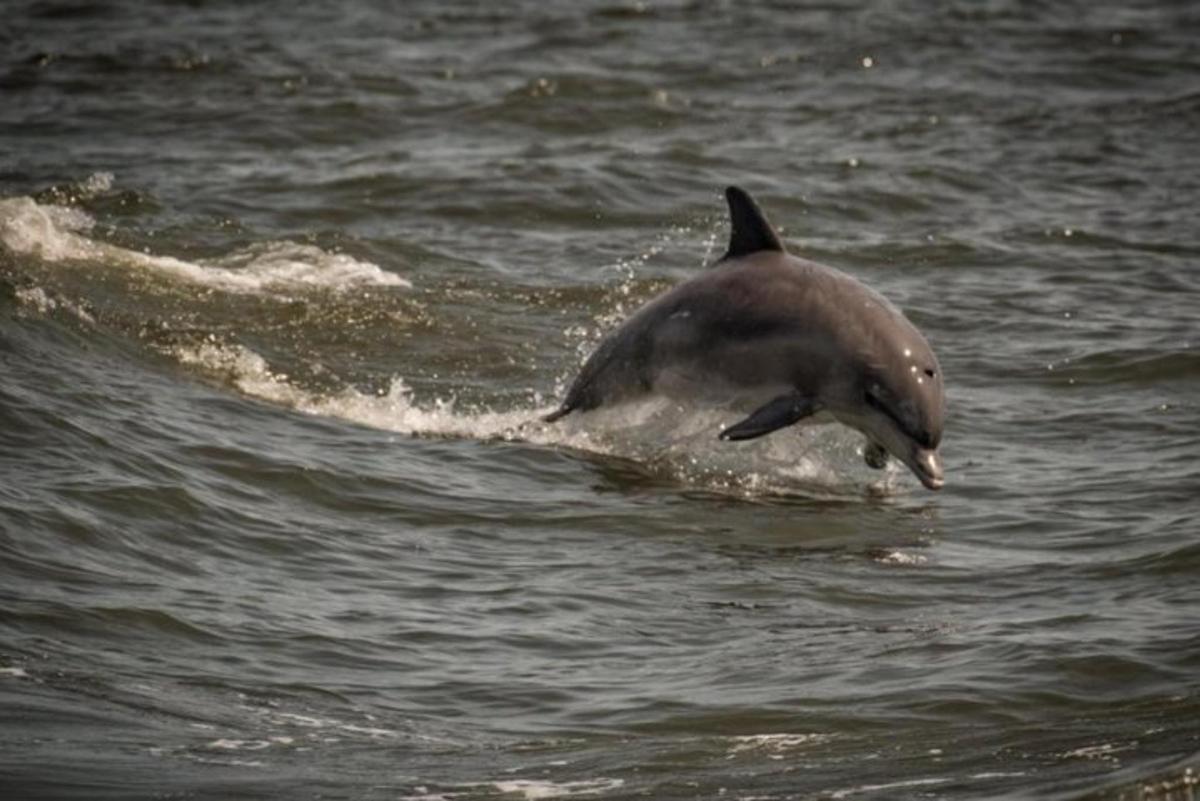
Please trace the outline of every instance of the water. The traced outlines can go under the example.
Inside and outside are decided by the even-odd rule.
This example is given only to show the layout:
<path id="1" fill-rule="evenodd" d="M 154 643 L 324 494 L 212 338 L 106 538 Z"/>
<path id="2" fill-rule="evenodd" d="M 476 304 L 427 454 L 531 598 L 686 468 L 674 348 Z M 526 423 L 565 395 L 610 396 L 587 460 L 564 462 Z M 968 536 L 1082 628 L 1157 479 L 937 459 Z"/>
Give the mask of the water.
<path id="1" fill-rule="evenodd" d="M 4 798 L 522 799 L 553 798 L 1194 798 L 1200 750 L 1200 479 L 1197 202 L 1200 198 L 1200 17 L 1192 3 L 829 3 L 803 8 L 719 3 L 293 4 L 38 2 L 8 3 L 0 46 L 0 792 Z M 880 476 L 861 465 L 861 436 L 835 427 L 788 431 L 739 447 L 715 441 L 721 416 L 656 400 L 547 426 L 538 423 L 598 338 L 642 302 L 719 256 L 727 233 L 720 190 L 731 182 L 753 191 L 795 251 L 851 272 L 898 303 L 931 340 L 947 377 L 946 490 L 930 494 L 897 467 Z"/>

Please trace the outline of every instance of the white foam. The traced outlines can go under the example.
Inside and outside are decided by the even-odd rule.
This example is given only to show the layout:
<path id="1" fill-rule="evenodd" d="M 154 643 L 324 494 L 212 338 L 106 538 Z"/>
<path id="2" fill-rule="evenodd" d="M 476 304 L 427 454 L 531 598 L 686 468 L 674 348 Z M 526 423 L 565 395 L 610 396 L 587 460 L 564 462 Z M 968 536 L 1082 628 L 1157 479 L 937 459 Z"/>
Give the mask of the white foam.
<path id="1" fill-rule="evenodd" d="M 0 198 L 0 243 L 14 254 L 33 257 L 49 263 L 66 262 L 100 263 L 144 271 L 226 292 L 247 294 L 310 289 L 346 290 L 370 286 L 389 287 L 412 287 L 409 281 L 374 264 L 342 253 L 331 253 L 312 245 L 281 241 L 259 243 L 218 258 L 192 262 L 172 257 L 142 253 L 93 239 L 85 235 L 96 223 L 88 214 L 75 208 L 40 204 L 28 197 Z"/>
<path id="2" fill-rule="evenodd" d="M 89 199 L 111 191 L 114 183 L 114 175 L 109 172 L 98 172 L 92 174 L 76 186 L 75 197 L 82 199 Z"/>
<path id="3" fill-rule="evenodd" d="M 199 263 L 204 272 L 204 282 L 216 282 L 224 287 L 256 292 L 271 288 L 290 288 L 299 287 L 345 289 L 366 286 L 412 287 L 409 281 L 393 273 L 387 272 L 372 263 L 356 259 L 344 253 L 329 253 L 315 246 L 282 241 L 255 245 L 215 261 Z"/>
<path id="4" fill-rule="evenodd" d="M 272 716 L 280 721 L 308 728 L 323 728 L 330 725 L 331 721 L 313 717 L 290 713 L 276 713 Z"/>
<path id="5" fill-rule="evenodd" d="M 510 780 L 493 782 L 493 786 L 502 793 L 519 795 L 529 801 L 554 798 L 595 795 L 620 788 L 624 783 L 624 779 L 598 778 L 585 780 L 562 782 L 556 782 L 544 780 Z"/>
<path id="6" fill-rule="evenodd" d="M 463 414 L 455 412 L 453 401 L 435 401 L 430 408 L 422 408 L 412 400 L 411 392 L 402 379 L 394 379 L 386 393 L 379 395 L 368 395 L 349 388 L 328 397 L 312 394 L 290 384 L 286 378 L 272 371 L 260 355 L 246 347 L 210 341 L 197 346 L 180 346 L 169 351 L 181 362 L 224 377 L 245 394 L 312 414 L 339 418 L 377 428 L 409 434 L 493 438 L 514 432 L 536 414 L 529 412 Z"/>
<path id="7" fill-rule="evenodd" d="M 271 742 L 266 740 L 250 740 L 228 739 L 222 738 L 213 741 L 207 744 L 207 748 L 218 750 L 240 751 L 243 750 L 259 750 L 271 747 Z"/>
<path id="8" fill-rule="evenodd" d="M 418 794 L 401 796 L 401 801 L 450 801 L 455 796 L 439 793 L 434 793 L 429 791 L 427 787 L 423 786 L 418 786 L 413 789 Z"/>
<path id="9" fill-rule="evenodd" d="M 23 668 L 17 667 L 7 667 L 5 668 L 0 668 L 0 676 L 6 676 L 14 678 L 28 678 L 28 673 Z"/>
<path id="10" fill-rule="evenodd" d="M 731 737 L 733 744 L 726 755 L 731 758 L 746 752 L 762 752 L 774 757 L 779 757 L 785 752 L 830 741 L 829 735 L 818 733 L 777 733 L 773 734 L 748 735 Z"/>
<path id="11" fill-rule="evenodd" d="M 1134 744 L 1117 745 L 1112 743 L 1102 743 L 1096 745 L 1081 747 L 1059 754 L 1060 758 L 1075 759 L 1117 761 L 1117 754 L 1134 748 Z"/>
<path id="12" fill-rule="evenodd" d="M 52 296 L 40 287 L 35 286 L 31 287 L 20 287 L 15 290 L 15 296 L 18 302 L 24 306 L 35 309 L 39 314 L 45 315 L 55 311 L 62 310 L 70 313 L 86 323 L 95 324 L 95 320 L 89 312 L 79 304 L 66 299 Z"/>
<path id="13" fill-rule="evenodd" d="M 925 564 L 928 558 L 921 554 L 912 553 L 897 549 L 889 549 L 873 556 L 874 560 L 883 564 L 902 566 L 916 566 Z"/>
<path id="14" fill-rule="evenodd" d="M 40 205 L 28 197 L 0 199 L 0 243 L 16 254 L 29 255 L 48 261 L 57 261 L 73 258 L 85 259 L 99 256 L 94 243 L 76 232 L 86 231 L 93 227 L 94 221 L 89 215 L 77 209 L 50 205 Z"/>
<path id="15" fill-rule="evenodd" d="M 265 766 L 261 760 L 246 760 L 234 758 L 218 759 L 209 759 L 193 755 L 188 758 L 200 764 L 207 764 L 224 766 L 251 767 L 259 768 Z"/>
<path id="16" fill-rule="evenodd" d="M 833 799 L 842 799 L 864 793 L 872 793 L 884 790 L 893 790 L 903 788 L 930 786 L 950 782 L 950 778 L 927 778 L 895 782 L 883 784 L 863 785 L 834 792 L 829 796 Z"/>
<path id="17" fill-rule="evenodd" d="M 342 724 L 337 727 L 343 731 L 352 733 L 363 734 L 373 738 L 384 738 L 397 737 L 398 733 L 393 730 L 375 727 L 366 727 L 349 724 Z"/>
<path id="18" fill-rule="evenodd" d="M 263 713 L 271 726 L 289 726 L 312 730 L 307 736 L 312 739 L 318 739 L 317 730 L 335 729 L 348 734 L 365 736 L 374 739 L 398 738 L 402 736 L 398 730 L 376 726 L 366 726 L 345 722 L 332 718 L 325 718 L 286 712 L 268 710 Z M 277 735 L 268 737 L 268 742 L 273 744 L 290 745 L 295 742 L 293 737 L 285 735 Z M 343 739 L 337 735 L 326 738 L 320 738 L 322 742 L 337 742 Z M 420 739 L 436 741 L 435 738 L 412 735 Z M 375 720 L 373 716 L 367 715 L 368 720 Z"/>

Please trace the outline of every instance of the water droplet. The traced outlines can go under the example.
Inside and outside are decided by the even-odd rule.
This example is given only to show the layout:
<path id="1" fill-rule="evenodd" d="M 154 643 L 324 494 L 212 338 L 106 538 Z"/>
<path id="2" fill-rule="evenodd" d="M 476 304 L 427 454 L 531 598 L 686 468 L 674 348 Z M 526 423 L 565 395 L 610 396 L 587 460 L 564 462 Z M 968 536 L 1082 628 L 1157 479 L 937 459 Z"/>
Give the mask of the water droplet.
<path id="1" fill-rule="evenodd" d="M 866 56 L 862 58 L 861 63 L 864 69 L 871 69 L 874 65 L 874 59 L 870 56 Z"/>

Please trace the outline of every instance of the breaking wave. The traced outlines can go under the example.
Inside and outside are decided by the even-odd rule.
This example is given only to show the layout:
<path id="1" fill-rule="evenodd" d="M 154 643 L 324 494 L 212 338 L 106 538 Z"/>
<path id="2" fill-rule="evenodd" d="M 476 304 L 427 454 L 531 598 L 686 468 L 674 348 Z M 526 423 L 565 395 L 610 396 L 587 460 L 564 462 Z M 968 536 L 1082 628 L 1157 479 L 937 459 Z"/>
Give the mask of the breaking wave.
<path id="1" fill-rule="evenodd" d="M 329 252 L 313 245 L 284 241 L 258 243 L 217 258 L 191 261 L 164 255 L 144 253 L 101 241 L 87 235 L 95 227 L 95 220 L 83 210 L 74 207 L 40 203 L 29 197 L 0 198 L 0 244 L 13 254 L 53 262 L 103 263 L 153 273 L 224 292 L 247 294 L 314 289 L 342 290 L 370 286 L 411 288 L 409 281 L 372 263 L 341 253 Z M 85 188 L 94 184 L 105 185 L 94 177 L 83 184 Z"/>

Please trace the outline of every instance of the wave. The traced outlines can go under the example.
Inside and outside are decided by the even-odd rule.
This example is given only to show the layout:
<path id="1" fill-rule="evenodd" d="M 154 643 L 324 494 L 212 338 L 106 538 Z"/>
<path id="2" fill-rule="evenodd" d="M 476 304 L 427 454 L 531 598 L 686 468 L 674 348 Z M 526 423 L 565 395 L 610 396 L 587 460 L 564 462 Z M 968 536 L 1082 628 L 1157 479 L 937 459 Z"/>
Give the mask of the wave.
<path id="1" fill-rule="evenodd" d="M 1189 341 L 1178 341 L 1169 346 L 1112 348 L 1093 351 L 1058 365 L 1052 365 L 1060 376 L 1083 383 L 1100 383 L 1104 384 L 1123 383 L 1160 385 L 1166 382 L 1182 381 L 1200 375 L 1200 353 Z"/>
<path id="2" fill-rule="evenodd" d="M 414 436 L 509 441 L 568 448 L 582 452 L 637 461 L 652 472 L 718 492 L 750 496 L 799 493 L 827 498 L 868 494 L 882 497 L 896 494 L 905 471 L 892 461 L 882 473 L 869 469 L 863 461 L 863 437 L 837 424 L 799 426 L 771 437 L 735 444 L 720 441 L 715 434 L 731 421 L 728 410 L 686 406 L 659 396 L 565 418 L 551 426 L 540 418 L 555 407 L 536 398 L 532 407 L 504 411 L 459 409 L 455 398 L 441 398 L 420 402 L 401 376 L 392 378 L 387 389 L 372 395 L 349 386 L 330 393 L 315 392 L 293 383 L 286 374 L 272 370 L 267 360 L 247 346 L 208 340 L 201 343 L 165 346 L 165 352 L 182 364 L 221 381 L 245 395 L 307 414 L 339 419 L 367 427 Z"/>
<path id="3" fill-rule="evenodd" d="M 229 293 L 256 294 L 284 291 L 323 289 L 338 291 L 371 286 L 411 288 L 411 282 L 370 262 L 343 253 L 329 252 L 315 246 L 287 241 L 271 241 L 254 244 L 217 258 L 193 261 L 135 251 L 87 236 L 95 226 L 95 219 L 77 207 L 39 203 L 29 196 L 0 198 L 0 244 L 11 253 L 53 263 L 72 262 L 101 263 L 139 270 Z M 111 188 L 111 180 L 95 175 L 82 184 L 84 198 Z"/>

